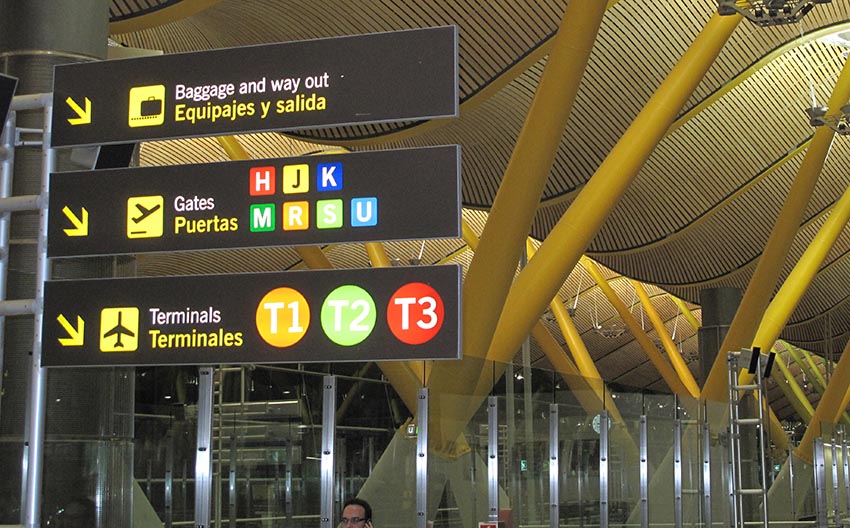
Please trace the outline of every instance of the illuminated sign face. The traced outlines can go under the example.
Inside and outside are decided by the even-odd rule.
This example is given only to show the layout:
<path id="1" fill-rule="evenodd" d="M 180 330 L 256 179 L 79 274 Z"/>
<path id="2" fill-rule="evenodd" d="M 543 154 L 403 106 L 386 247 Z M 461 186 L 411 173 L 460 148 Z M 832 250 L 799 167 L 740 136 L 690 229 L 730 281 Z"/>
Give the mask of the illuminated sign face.
<path id="1" fill-rule="evenodd" d="M 54 257 L 181 250 L 254 247 L 431 238 L 460 237 L 460 152 L 458 146 L 448 146 L 251 161 L 61 173 L 52 174 L 50 185 L 50 211 L 48 231 L 48 255 Z"/>
<path id="2" fill-rule="evenodd" d="M 181 277 L 56 281 L 45 283 L 42 366 L 74 366 L 318 362 L 433 359 L 459 359 L 460 341 L 459 316 L 460 269 L 458 265 Z"/>
<path id="3" fill-rule="evenodd" d="M 244 132 L 449 117 L 458 115 L 457 64 L 457 30 L 452 26 L 178 54 L 57 66 L 54 75 L 54 105 L 52 147 L 132 142 L 151 139 L 230 134 Z"/>

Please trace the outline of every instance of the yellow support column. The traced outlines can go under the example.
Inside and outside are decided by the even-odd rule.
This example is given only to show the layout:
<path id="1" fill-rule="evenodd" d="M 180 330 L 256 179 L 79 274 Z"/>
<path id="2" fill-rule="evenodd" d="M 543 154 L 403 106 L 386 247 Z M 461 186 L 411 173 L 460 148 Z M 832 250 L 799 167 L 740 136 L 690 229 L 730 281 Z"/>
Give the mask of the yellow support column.
<path id="1" fill-rule="evenodd" d="M 699 321 L 696 318 L 683 300 L 671 294 L 670 297 L 673 301 L 679 308 L 682 314 L 694 330 L 698 330 L 701 326 Z"/>
<path id="2" fill-rule="evenodd" d="M 776 383 L 779 387 L 792 406 L 805 423 L 809 423 L 815 411 L 802 389 L 789 371 L 780 357 L 776 357 L 774 363 L 780 372 L 783 379 L 776 380 Z"/>
<path id="3" fill-rule="evenodd" d="M 825 422 L 835 424 L 839 413 L 844 411 L 843 404 L 850 385 L 850 341 L 843 351 L 834 372 L 807 428 L 799 445 L 795 450 L 796 455 L 811 465 L 812 461 L 812 444 L 815 438 L 821 434 L 821 423 Z"/>
<path id="4" fill-rule="evenodd" d="M 805 292 L 811 283 L 835 241 L 844 229 L 850 219 L 850 187 L 834 205 L 827 219 L 770 303 L 753 340 L 753 346 L 767 351 L 772 347 Z M 752 376 L 744 372 L 741 377 L 743 383 L 747 383 Z"/>
<path id="5" fill-rule="evenodd" d="M 585 257 L 581 257 L 581 263 L 598 285 L 616 310 L 634 337 L 670 388 L 675 394 L 685 397 L 689 396 L 695 398 L 699 396 L 698 392 L 692 394 L 675 371 L 648 337 L 643 329 L 630 312 L 628 308 L 619 297 L 602 274 L 595 263 Z"/>
<path id="6" fill-rule="evenodd" d="M 575 363 L 571 361 L 565 352 L 542 323 L 538 322 L 532 330 L 532 336 L 540 346 L 548 360 L 566 383 L 581 405 L 584 410 L 591 414 L 597 413 L 605 408 L 605 399 L 604 390 L 599 392 L 598 387 L 602 386 L 602 380 L 589 379 L 582 375 Z"/>
<path id="7" fill-rule="evenodd" d="M 518 276 L 508 296 L 487 357 L 500 362 L 512 357 L 525 336 L 556 293 L 608 216 L 625 192 L 719 53 L 741 19 L 740 15 L 724 16 L 714 15 L 689 49 L 660 86 L 564 214 L 539 248 L 536 256 Z M 668 382 L 680 388 L 682 394 L 689 394 L 677 378 Z"/>
<path id="8" fill-rule="evenodd" d="M 550 304 L 551 310 L 571 352 L 577 368 L 586 381 L 590 385 L 597 396 L 604 404 L 605 408 L 609 410 L 616 423 L 623 423 L 622 418 L 598 370 L 569 314 L 558 296 Z M 528 239 L 526 245 L 529 258 L 533 257 L 536 249 Z M 535 325 L 534 330 L 543 325 L 538 321 Z M 554 364 L 553 359 L 547 353 L 547 358 Z M 533 337 L 537 338 L 537 333 L 532 332 Z M 562 355 L 566 355 L 562 349 Z"/>
<path id="9" fill-rule="evenodd" d="M 546 183 L 606 6 L 605 0 L 572 0 L 568 4 L 532 103 L 492 207 L 477 250 L 466 276 L 463 291 L 463 357 L 484 357 L 487 351 L 535 213 Z"/>
<path id="10" fill-rule="evenodd" d="M 805 358 L 806 362 L 811 366 L 812 371 L 816 377 L 825 389 L 827 382 L 813 358 L 811 354 L 807 350 L 799 349 Z"/>
<path id="11" fill-rule="evenodd" d="M 808 377 L 818 394 L 822 396 L 825 390 L 827 384 L 826 380 L 810 354 L 806 350 L 798 349 L 791 344 L 782 342 L 794 360 Z M 842 410 L 837 418 L 850 428 L 850 417 Z M 846 402 L 841 408 L 846 409 Z M 850 392 L 849 392 L 846 398 L 850 398 Z"/>
<path id="12" fill-rule="evenodd" d="M 789 355 L 811 382 L 813 387 L 818 393 L 820 395 L 822 395 L 826 386 L 826 380 L 821 376 L 816 376 L 814 372 L 814 364 L 807 363 L 798 352 L 791 344 L 782 341 Z"/>
<path id="13" fill-rule="evenodd" d="M 829 151 L 834 134 L 826 125 L 817 128 L 762 254 L 759 259 L 752 277 L 706 381 L 702 393 L 704 399 L 725 400 L 727 391 L 726 358 L 727 352 L 758 345 L 753 344 L 755 329 L 759 327 L 782 270 L 788 252 L 794 239 L 817 180 Z M 840 109 L 850 98 L 850 61 L 846 61 L 829 101 L 827 115 L 840 113 Z M 772 340 L 764 350 L 769 350 L 773 344 Z"/>
<path id="14" fill-rule="evenodd" d="M 508 291 L 533 218 L 546 182 L 606 7 L 604 0 L 574 0 L 568 3 L 558 33 L 554 39 L 547 62 L 524 125 L 490 212 L 482 237 L 464 281 L 462 307 L 463 333 L 463 359 L 459 362 L 438 362 L 428 383 L 432 394 L 474 395 L 479 404 L 490 390 L 479 393 L 475 392 L 476 380 L 483 373 L 486 353 Z M 436 418 L 430 432 L 436 440 L 435 447 L 450 450 L 471 415 L 453 402 L 444 404 L 440 398 L 432 398 L 431 415 Z"/>
<path id="15" fill-rule="evenodd" d="M 640 300 L 677 374 L 691 395 L 698 397 L 700 391 L 697 383 L 694 377 L 669 334 L 664 323 L 661 319 L 656 310 L 643 285 L 635 280 L 629 280 L 635 289 Z"/>

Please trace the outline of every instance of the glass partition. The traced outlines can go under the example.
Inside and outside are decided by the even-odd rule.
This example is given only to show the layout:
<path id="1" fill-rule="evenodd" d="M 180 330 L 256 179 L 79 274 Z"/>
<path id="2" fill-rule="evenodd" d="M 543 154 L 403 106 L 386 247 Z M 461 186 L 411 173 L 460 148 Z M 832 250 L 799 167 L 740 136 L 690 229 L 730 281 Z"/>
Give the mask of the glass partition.
<path id="1" fill-rule="evenodd" d="M 548 370 L 479 362 L 479 387 L 459 394 L 447 393 L 439 383 L 429 384 L 428 459 L 426 521 L 433 528 L 472 528 L 495 517 L 507 528 L 552 527 L 552 514 L 557 511 L 557 525 L 581 528 L 599 526 L 606 514 L 609 527 L 662 526 L 727 526 L 730 520 L 728 404 L 625 389 L 610 390 L 585 378 L 564 376 Z M 374 363 L 305 368 L 277 366 L 227 367 L 216 369 L 213 415 L 213 527 L 318 527 L 321 508 L 321 470 L 323 415 L 323 375 L 336 375 L 334 505 L 335 517 L 346 499 L 357 495 L 373 503 L 375 523 L 383 528 L 417 526 L 418 519 L 416 465 L 420 427 L 408 406 L 417 404 L 417 386 L 398 394 Z M 149 519 L 136 527 L 194 525 L 194 468 L 197 424 L 197 368 L 137 369 L 134 470 L 136 484 L 135 517 Z M 816 506 L 812 465 L 774 449 L 767 463 L 771 522 L 788 522 L 815 519 Z M 847 516 L 848 476 L 844 430 L 824 428 L 824 496 L 831 522 Z M 557 409 L 557 479 L 550 478 L 553 404 Z M 755 446 L 741 447 L 747 472 L 760 471 Z M 603 411 L 608 418 L 607 452 L 603 443 Z M 557 505 L 551 502 L 552 485 L 557 485 Z M 491 512 L 491 492 L 497 495 L 496 509 Z M 601 504 L 602 491 L 607 491 L 607 504 Z"/>

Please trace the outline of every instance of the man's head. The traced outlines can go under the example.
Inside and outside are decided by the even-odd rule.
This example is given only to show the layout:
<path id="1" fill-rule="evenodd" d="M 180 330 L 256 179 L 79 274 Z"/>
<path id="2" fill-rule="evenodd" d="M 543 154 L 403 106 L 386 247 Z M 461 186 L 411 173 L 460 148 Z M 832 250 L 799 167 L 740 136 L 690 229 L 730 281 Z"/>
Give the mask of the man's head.
<path id="1" fill-rule="evenodd" d="M 342 526 L 346 527 L 350 526 L 358 528 L 365 526 L 371 526 L 372 510 L 368 502 L 364 500 L 356 498 L 348 499 L 344 504 L 342 515 Z"/>

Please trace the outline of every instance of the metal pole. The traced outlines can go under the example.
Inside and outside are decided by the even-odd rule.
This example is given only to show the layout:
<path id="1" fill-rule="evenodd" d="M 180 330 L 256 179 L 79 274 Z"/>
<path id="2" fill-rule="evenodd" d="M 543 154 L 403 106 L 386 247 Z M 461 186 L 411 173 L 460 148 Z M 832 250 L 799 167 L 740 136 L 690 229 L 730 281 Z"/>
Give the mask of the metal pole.
<path id="1" fill-rule="evenodd" d="M 674 524 L 675 528 L 682 528 L 683 518 L 682 500 L 683 494 L 682 471 L 682 426 L 680 418 L 674 419 L 674 462 L 673 470 L 674 486 Z"/>
<path id="2" fill-rule="evenodd" d="M 26 528 L 36 528 L 40 526 L 41 497 L 44 447 L 44 433 L 46 406 L 45 400 L 47 371 L 41 365 L 44 284 L 50 277 L 50 269 L 47 257 L 47 240 L 48 212 L 46 208 L 39 210 L 39 220 L 36 267 L 35 298 L 38 309 L 34 315 L 33 349 L 29 390 L 29 419 L 27 425 L 27 474 L 24 518 Z M 42 144 L 42 177 L 40 194 L 47 195 L 50 176 L 54 169 L 56 161 L 55 151 L 51 148 L 51 137 L 52 103 L 46 102 L 43 115 L 44 125 Z"/>
<path id="3" fill-rule="evenodd" d="M 165 438 L 166 446 L 165 475 L 164 490 L 164 528 L 172 528 L 173 524 L 173 480 L 174 458 L 174 434 L 173 429 L 174 427 L 173 422 Z"/>
<path id="4" fill-rule="evenodd" d="M 789 441 L 788 450 L 789 478 L 789 496 L 791 507 L 790 513 L 791 515 L 791 519 L 797 519 L 794 477 L 794 459 L 792 442 Z"/>
<path id="5" fill-rule="evenodd" d="M 844 508 L 845 515 L 850 515 L 850 465 L 848 462 L 848 456 L 847 433 L 846 428 L 842 427 L 841 430 L 841 444 L 842 462 L 845 496 L 845 510 Z"/>
<path id="6" fill-rule="evenodd" d="M 703 478 L 702 482 L 703 492 L 703 514 L 704 526 L 708 527 L 712 526 L 711 478 L 711 467 L 710 462 L 711 458 L 710 441 L 710 427 L 708 418 L 707 401 L 702 405 L 703 413 L 703 419 L 701 423 L 702 431 Z"/>
<path id="7" fill-rule="evenodd" d="M 530 354 L 530 335 L 525 338 L 522 344 L 523 371 L 523 407 L 524 437 L 526 449 L 525 455 L 529 469 L 536 467 L 536 458 L 534 438 L 534 409 L 532 385 L 532 372 Z M 538 522 L 538 498 L 536 486 L 537 480 L 533 471 L 525 471 L 523 480 L 526 485 L 527 507 L 526 517 L 531 524 Z"/>
<path id="8" fill-rule="evenodd" d="M 510 472 L 505 480 L 507 484 L 508 488 L 509 503 L 512 510 L 512 517 L 516 518 L 520 518 L 521 511 L 519 469 L 517 460 L 516 439 L 516 426 L 515 389 L 514 385 L 515 381 L 515 371 L 513 363 L 509 362 L 507 367 L 506 376 L 505 414 L 506 418 L 506 453 L 507 463 L 506 467 Z"/>
<path id="9" fill-rule="evenodd" d="M 816 509 L 816 526 L 819 528 L 827 528 L 828 521 L 825 491 L 825 472 L 824 447 L 822 438 L 815 438 L 813 444 L 813 453 L 814 463 L 813 467 L 814 475 L 815 499 Z"/>
<path id="10" fill-rule="evenodd" d="M 763 527 L 768 528 L 769 521 L 768 506 L 768 495 L 767 470 L 766 466 L 768 462 L 767 457 L 767 449 L 769 440 L 768 435 L 767 410 L 766 412 L 767 401 L 762 369 L 764 365 L 766 357 L 753 350 L 753 354 L 759 354 L 759 359 L 756 369 L 757 396 L 758 414 L 759 452 L 760 458 L 759 462 L 761 485 L 762 514 L 763 518 Z"/>
<path id="11" fill-rule="evenodd" d="M 609 449 L 608 434 L 609 418 L 607 410 L 603 410 L 600 414 L 600 451 L 599 456 L 600 502 L 600 528 L 608 528 L 609 524 Z"/>
<path id="12" fill-rule="evenodd" d="M 228 515 L 230 528 L 236 528 L 237 516 L 237 474 L 236 459 L 237 455 L 236 442 L 236 437 L 235 432 L 230 437 L 229 464 L 228 495 Z M 223 454 L 220 450 L 220 456 Z"/>
<path id="13" fill-rule="evenodd" d="M 648 439 L 647 416 L 641 414 L 640 421 L 640 430 L 639 434 L 640 450 L 640 506 L 641 528 L 649 528 L 648 501 Z"/>
<path id="14" fill-rule="evenodd" d="M 195 528 L 210 528 L 212 484 L 212 415 L 214 384 L 212 367 L 199 367 L 199 374 L 198 417 L 197 430 L 197 442 L 195 468 Z"/>
<path id="15" fill-rule="evenodd" d="M 491 395 L 488 399 L 488 501 L 489 508 L 488 513 L 488 520 L 496 522 L 498 520 L 499 504 L 498 473 L 498 398 Z M 512 382 L 509 378 L 508 383 Z"/>
<path id="16" fill-rule="evenodd" d="M 323 376 L 323 421 L 321 467 L 321 497 L 320 528 L 333 528 L 334 484 L 334 452 L 335 428 L 336 389 L 337 385 L 335 376 Z"/>
<path id="17" fill-rule="evenodd" d="M 286 445 L 286 450 L 285 485 L 285 513 L 287 518 L 291 520 L 294 515 L 292 478 L 293 466 L 293 443 L 291 440 L 287 440 Z"/>
<path id="18" fill-rule="evenodd" d="M 0 148 L 2 152 L 0 156 L 0 198 L 5 199 L 11 197 L 12 191 L 12 178 L 14 163 L 14 141 L 16 121 L 16 112 L 9 112 L 4 127 L 0 132 Z M 0 214 L 0 301 L 6 301 L 9 253 L 11 213 Z M 5 347 L 5 316 L 0 321 L 0 401 L 2 401 L 3 387 L 3 377 L 4 367 L 3 363 Z"/>
<path id="19" fill-rule="evenodd" d="M 833 508 L 832 512 L 834 517 L 834 522 L 836 526 L 840 525 L 841 518 L 840 513 L 840 500 L 838 478 L 838 462 L 837 458 L 838 452 L 837 441 L 834 429 L 832 433 L 830 450 L 831 452 L 832 488 L 833 504 Z"/>
<path id="20" fill-rule="evenodd" d="M 418 422 L 417 443 L 416 474 L 416 501 L 417 515 L 416 524 L 417 528 L 427 528 L 428 517 L 427 514 L 427 488 L 428 466 L 428 429 L 429 391 L 427 387 L 419 388 L 418 395 L 417 424 Z"/>
<path id="21" fill-rule="evenodd" d="M 741 487 L 741 483 L 739 474 L 740 468 L 740 434 L 738 426 L 738 395 L 736 390 L 738 370 L 738 355 L 734 352 L 729 352 L 727 358 L 727 365 L 729 408 L 729 436 L 728 440 L 729 446 L 728 485 L 730 507 L 731 525 L 735 528 L 742 526 L 743 519 L 740 509 L 741 500 L 737 494 Z"/>
<path id="22" fill-rule="evenodd" d="M 559 528 L 559 521 L 560 517 L 559 506 L 559 462 L 558 458 L 559 452 L 559 417 L 557 404 L 550 404 L 549 423 L 550 421 L 549 434 L 549 491 L 550 513 L 550 528 Z"/>

